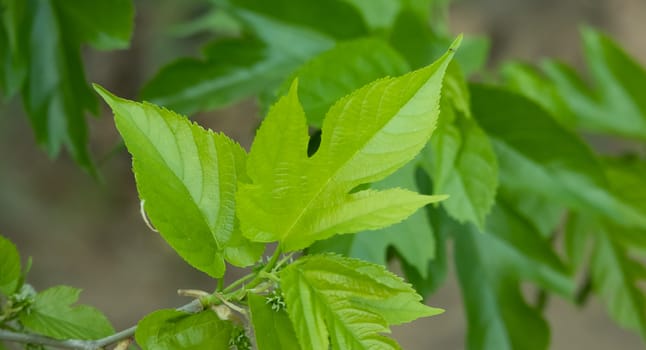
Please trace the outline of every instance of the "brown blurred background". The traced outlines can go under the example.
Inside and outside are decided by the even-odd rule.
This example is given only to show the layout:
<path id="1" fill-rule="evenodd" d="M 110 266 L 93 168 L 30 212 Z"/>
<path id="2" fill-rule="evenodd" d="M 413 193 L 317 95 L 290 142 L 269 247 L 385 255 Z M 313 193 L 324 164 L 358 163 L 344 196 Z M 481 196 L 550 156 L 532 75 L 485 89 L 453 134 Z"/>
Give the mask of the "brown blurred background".
<path id="1" fill-rule="evenodd" d="M 139 205 L 130 168 L 130 158 L 123 149 L 101 163 L 102 182 L 97 182 L 85 174 L 66 156 L 52 162 L 35 145 L 31 130 L 18 102 L 0 107 L 0 232 L 16 243 L 24 258 L 31 256 L 35 260 L 28 280 L 39 290 L 58 284 L 68 284 L 83 289 L 82 302 L 92 304 L 105 311 L 118 330 L 130 326 L 147 313 L 159 308 L 178 306 L 188 301 L 175 295 L 178 288 L 213 289 L 213 282 L 183 262 L 158 235 L 148 230 L 139 216 Z M 450 13 L 452 32 L 487 34 L 492 40 L 491 66 L 510 58 L 537 61 L 544 57 L 555 57 L 582 67 L 578 27 L 585 23 L 600 28 L 614 37 L 646 66 L 646 0 L 464 0 L 453 2 Z M 174 1 L 137 0 L 136 26 L 132 48 L 125 51 L 109 53 L 86 52 L 87 78 L 125 97 L 135 98 L 139 88 L 161 65 L 174 57 L 195 53 L 203 38 L 198 36 L 180 40 L 173 37 L 169 28 L 196 14 L 179 12 Z M 644 347 L 637 335 L 620 329 L 608 320 L 603 308 L 595 299 L 581 311 L 561 300 L 551 299 L 547 313 L 552 329 L 552 349 L 602 350 L 614 348 L 637 349 Z M 444 287 L 429 299 L 429 303 L 447 310 L 442 316 L 417 321 L 396 329 L 395 334 L 405 349 L 464 349 L 465 321 L 455 278 L 450 278 Z M 257 122 L 255 105 L 250 100 L 218 113 L 203 114 L 197 117 L 198 122 L 217 131 L 223 131 L 245 146 L 250 144 Z M 112 121 L 105 110 L 102 117 L 90 119 L 92 150 L 95 155 L 106 155 L 119 140 Z"/>

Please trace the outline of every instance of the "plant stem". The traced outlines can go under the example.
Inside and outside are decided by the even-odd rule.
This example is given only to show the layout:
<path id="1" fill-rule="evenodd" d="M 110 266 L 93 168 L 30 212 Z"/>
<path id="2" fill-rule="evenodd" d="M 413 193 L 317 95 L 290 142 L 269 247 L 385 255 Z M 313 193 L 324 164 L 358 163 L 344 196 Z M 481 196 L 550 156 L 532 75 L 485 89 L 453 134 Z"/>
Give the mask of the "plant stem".
<path id="1" fill-rule="evenodd" d="M 129 328 L 109 336 L 100 339 L 92 340 L 71 339 L 67 340 L 60 340 L 36 334 L 28 334 L 9 331 L 0 329 L 0 340 L 19 343 L 30 344 L 36 344 L 48 346 L 61 349 L 82 350 L 100 350 L 108 346 L 132 337 L 135 333 L 137 326 L 133 326 Z M 191 302 L 176 309 L 178 310 L 193 313 L 203 310 L 203 307 L 199 300 L 194 300 Z"/>
<path id="2" fill-rule="evenodd" d="M 280 256 L 282 250 L 279 245 L 274 252 L 269 262 L 264 266 L 262 270 L 260 270 L 246 287 L 246 289 L 251 289 L 255 287 L 262 282 L 264 278 L 263 274 L 272 271 L 278 260 Z"/>
<path id="3" fill-rule="evenodd" d="M 276 265 L 274 268 L 274 271 L 279 269 L 281 267 L 286 263 L 291 260 L 295 252 L 292 252 L 283 257 Z"/>
<path id="4" fill-rule="evenodd" d="M 65 340 L 60 340 L 37 334 L 29 334 L 0 329 L 0 340 L 11 342 L 30 344 L 38 344 L 61 349 L 82 350 L 100 350 L 110 345 L 119 343 L 134 336 L 137 327 L 136 325 L 109 336 L 100 339 L 92 340 L 71 339 Z M 223 289 L 221 293 L 217 292 L 220 299 L 224 295 L 241 293 L 237 298 L 243 298 L 247 291 L 260 285 L 274 270 L 287 262 L 291 255 L 285 257 L 279 261 L 281 253 L 280 247 L 277 247 L 269 261 L 261 270 L 256 273 L 242 277 Z M 202 297 L 176 309 L 191 313 L 196 313 L 202 310 L 212 302 L 208 299 L 205 305 Z M 245 287 L 233 292 L 235 288 L 249 280 L 251 280 Z M 222 290 L 222 283 L 218 280 L 218 290 Z"/>
<path id="5" fill-rule="evenodd" d="M 235 288 L 236 287 L 250 279 L 254 278 L 256 274 L 248 274 L 237 280 L 233 282 L 228 286 L 222 290 L 222 294 L 226 294 L 234 290 Z"/>

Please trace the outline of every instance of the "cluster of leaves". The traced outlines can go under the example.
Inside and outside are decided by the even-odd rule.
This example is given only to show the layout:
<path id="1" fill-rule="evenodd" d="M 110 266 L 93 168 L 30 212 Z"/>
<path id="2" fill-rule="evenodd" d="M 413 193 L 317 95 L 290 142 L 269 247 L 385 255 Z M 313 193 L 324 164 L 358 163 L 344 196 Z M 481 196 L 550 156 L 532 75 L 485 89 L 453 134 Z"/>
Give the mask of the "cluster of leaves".
<path id="1" fill-rule="evenodd" d="M 223 135 L 204 130 L 178 114 L 152 104 L 129 102 L 96 88 L 114 110 L 117 126 L 134 158 L 133 166 L 143 207 L 156 229 L 187 263 L 217 279 L 224 275 L 226 265 L 254 266 L 254 272 L 231 285 L 200 296 L 203 307 L 211 309 L 197 314 L 162 309 L 141 320 L 135 339 L 144 349 L 250 347 L 254 340 L 259 349 L 328 349 L 397 348 L 393 340 L 382 335 L 393 325 L 440 312 L 419 303 L 419 294 L 426 296 L 442 285 L 447 273 L 450 244 L 468 319 L 467 347 L 474 349 L 547 349 L 550 330 L 542 310 L 551 293 L 580 304 L 595 292 L 618 324 L 646 336 L 646 295 L 640 286 L 646 275 L 641 259 L 646 249 L 646 200 L 642 175 L 646 169 L 643 149 L 646 138 L 646 71 L 609 38 L 591 29 L 582 30 L 590 80 L 586 80 L 565 64 L 547 60 L 538 68 L 518 62 L 503 64 L 498 80 L 473 84 L 466 79 L 483 68 L 487 49 L 486 39 L 467 38 L 451 63 L 451 52 L 429 65 L 451 43 L 442 19 L 446 2 L 429 0 L 372 1 L 258 0 L 211 0 L 214 10 L 205 16 L 221 35 L 204 47 L 202 58 L 183 58 L 163 68 L 142 90 L 143 98 L 186 114 L 223 107 L 255 95 L 266 116 L 249 153 Z M 3 90 L 10 94 L 22 88 L 27 107 L 35 90 L 27 84 L 33 62 L 23 63 L 29 52 L 16 37 L 27 21 L 8 20 L 0 30 L 0 48 L 20 46 L 20 50 L 5 50 L 0 75 Z M 35 294 L 22 291 L 20 277 L 4 279 L 0 273 L 0 285 L 12 324 L 54 337 L 18 316 L 36 306 Z M 3 18 L 25 18 L 25 9 L 50 16 L 72 16 L 56 1 L 0 1 Z M 45 134 L 77 151 L 86 142 L 73 131 L 83 123 L 60 114 L 47 119 Z M 127 38 L 131 27 L 121 26 L 121 37 L 105 28 L 96 36 L 75 38 L 74 45 L 106 38 Z M 380 266 L 396 257 L 416 291 Z M 623 148 L 612 153 L 595 150 L 597 140 L 620 142 Z M 63 106 L 64 96 L 48 95 L 49 112 Z M 278 242 L 272 259 L 257 263 L 269 243 Z M 528 282 L 537 289 L 534 301 L 520 287 Z M 292 253 L 305 249 L 306 255 L 289 264 Z M 449 198 L 422 210 L 415 210 L 445 197 L 433 194 L 449 194 Z M 255 337 L 249 338 L 246 317 L 254 329 Z M 78 92 L 62 86 L 56 93 Z M 60 309 L 75 301 L 68 295 Z M 309 137 L 308 126 L 317 131 Z"/>
<path id="2" fill-rule="evenodd" d="M 591 29 L 582 30 L 592 86 L 564 64 L 548 61 L 539 70 L 522 63 L 507 63 L 500 70 L 500 80 L 470 84 L 466 78 L 483 66 L 487 44 L 481 39 L 468 39 L 447 72 L 441 100 L 441 113 L 435 135 L 415 159 L 382 181 L 370 180 L 372 189 L 399 187 L 426 193 L 449 194 L 449 200 L 415 213 L 405 222 L 373 232 L 336 236 L 307 248 L 310 254 L 330 251 L 383 264 L 391 257 L 399 258 L 407 278 L 423 296 L 440 287 L 447 272 L 447 247 L 452 241 L 456 268 L 465 303 L 469 325 L 467 345 L 475 349 L 545 349 L 549 344 L 549 327 L 542 314 L 547 297 L 553 293 L 575 303 L 583 303 L 592 291 L 602 299 L 617 323 L 646 336 L 644 293 L 639 286 L 644 277 L 642 262 L 646 210 L 641 175 L 645 167 L 642 141 L 646 138 L 645 70 L 607 37 Z M 367 2 L 349 1 L 279 1 L 269 5 L 261 1 L 215 1 L 217 10 L 237 22 L 237 37 L 216 39 L 205 47 L 203 59 L 182 59 L 163 68 L 142 91 L 145 98 L 188 113 L 223 106 L 256 94 L 263 109 L 273 97 L 288 90 L 292 79 L 299 77 L 298 91 L 310 126 L 317 128 L 325 124 L 324 114 L 337 98 L 380 76 L 398 74 L 427 64 L 448 39 L 441 24 L 430 27 L 427 23 L 442 13 L 442 3 L 430 1 Z M 628 145 L 615 153 L 598 151 L 590 141 L 603 139 Z M 529 281 L 536 287 L 536 301 L 521 291 L 520 286 Z M 327 23 L 326 12 L 344 20 Z M 564 240 L 564 252 L 555 248 Z M 260 238 L 268 228 L 258 228 Z"/>
<path id="3" fill-rule="evenodd" d="M 113 334 L 114 330 L 107 318 L 99 311 L 92 307 L 84 305 L 74 305 L 78 299 L 81 290 L 66 286 L 55 286 L 38 293 L 28 284 L 24 283 L 26 275 L 30 265 L 28 264 L 23 273 L 20 256 L 14 244 L 0 235 L 0 329 L 41 334 L 56 339 L 96 339 Z M 4 349 L 1 343 L 0 349 Z"/>
<path id="4" fill-rule="evenodd" d="M 186 118 L 152 104 L 132 102 L 116 97 L 97 85 L 97 90 L 114 110 L 116 125 L 133 157 L 133 167 L 140 196 L 150 221 L 170 245 L 191 265 L 215 278 L 224 277 L 226 263 L 244 267 L 253 265 L 267 248 L 268 243 L 277 243 L 272 259 L 250 275 L 251 281 L 237 291 L 229 287 L 202 296 L 202 304 L 215 310 L 191 315 L 173 310 L 158 311 L 141 320 L 136 335 L 137 342 L 145 349 L 192 348 L 223 348 L 231 343 L 239 349 L 247 346 L 246 336 L 235 330 L 245 326 L 239 320 L 250 314 L 258 349 L 370 349 L 398 349 L 398 343 L 382 334 L 389 332 L 389 327 L 442 311 L 424 305 L 414 289 L 380 265 L 329 253 L 307 255 L 286 266 L 279 256 L 299 251 L 333 235 L 380 229 L 401 221 L 426 204 L 442 200 L 445 196 L 430 196 L 399 188 L 377 190 L 361 186 L 385 178 L 414 158 L 429 140 L 438 118 L 442 80 L 459 41 L 435 63 L 397 78 L 384 78 L 366 85 L 337 101 L 325 115 L 318 150 L 308 156 L 309 139 L 306 115 L 298 97 L 298 80 L 294 80 L 287 93 L 272 106 L 257 133 L 249 154 L 227 136 L 203 129 Z"/>
<path id="5" fill-rule="evenodd" d="M 644 150 L 646 138 L 646 70 L 608 37 L 589 28 L 584 28 L 582 32 L 589 82 L 584 81 L 572 68 L 550 59 L 542 63 L 540 69 L 521 63 L 509 63 L 501 68 L 504 85 L 532 102 L 535 109 L 552 118 L 555 129 L 566 131 L 569 137 L 559 137 L 559 144 L 553 143 L 556 134 L 550 132 L 541 138 L 550 142 L 550 150 L 558 151 L 560 155 L 549 160 L 553 167 L 552 178 L 548 181 L 538 180 L 530 186 L 520 183 L 510 186 L 509 191 L 541 192 L 543 204 L 532 213 L 539 217 L 555 210 L 545 208 L 547 203 L 562 207 L 556 213 L 569 212 L 564 224 L 564 241 L 569 270 L 574 274 L 586 270 L 588 275 L 575 301 L 584 302 L 591 290 L 606 304 L 609 313 L 620 326 L 636 331 L 646 340 L 646 294 L 641 286 L 645 276 L 643 260 L 646 232 L 646 195 L 644 191 L 643 176 L 646 165 Z M 615 150 L 602 152 L 594 151 L 590 144 L 615 144 Z M 585 143 L 575 132 L 583 133 L 591 142 Z"/>

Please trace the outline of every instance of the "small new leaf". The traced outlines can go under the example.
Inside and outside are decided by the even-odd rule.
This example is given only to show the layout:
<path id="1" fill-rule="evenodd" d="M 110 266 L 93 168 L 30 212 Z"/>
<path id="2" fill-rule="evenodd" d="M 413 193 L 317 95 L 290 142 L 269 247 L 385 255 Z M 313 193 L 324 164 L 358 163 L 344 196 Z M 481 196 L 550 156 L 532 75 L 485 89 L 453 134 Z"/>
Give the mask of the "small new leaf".
<path id="1" fill-rule="evenodd" d="M 140 198 L 146 202 L 144 208 L 152 223 L 165 239 L 188 263 L 214 277 L 222 277 L 225 270 L 225 259 L 235 265 L 243 266 L 253 264 L 262 252 L 262 245 L 249 243 L 240 233 L 235 215 L 235 193 L 239 179 L 245 176 L 246 153 L 239 145 L 224 135 L 205 130 L 182 116 L 148 103 L 138 103 L 115 97 L 105 90 L 97 86 L 97 90 L 113 109 L 117 127 L 133 157 L 133 166 Z"/>
<path id="2" fill-rule="evenodd" d="M 334 350 L 349 349 L 399 349 L 398 343 L 382 334 L 390 332 L 389 326 L 405 323 L 419 318 L 440 314 L 442 310 L 429 307 L 421 303 L 421 298 L 410 285 L 388 271 L 382 266 L 358 260 L 330 254 L 307 256 L 288 266 L 280 273 L 281 283 L 287 305 L 287 310 L 302 348 L 309 349 L 328 349 L 330 344 Z"/>
<path id="3" fill-rule="evenodd" d="M 136 340 L 143 350 L 160 350 L 175 349 L 179 350 L 190 349 L 228 349 L 233 327 L 232 322 L 220 320 L 215 312 L 209 310 L 194 314 L 174 310 L 167 309 L 157 311 L 147 316 L 139 322 L 135 335 Z"/>
<path id="4" fill-rule="evenodd" d="M 444 72 L 453 55 L 453 48 L 433 64 L 398 78 L 386 78 L 369 84 L 338 101 L 329 111 L 323 123 L 321 143 L 318 150 L 311 158 L 307 157 L 308 132 L 305 115 L 297 97 L 297 84 L 293 84 L 289 93 L 274 105 L 258 131 L 250 152 L 247 167 L 251 183 L 241 183 L 237 197 L 240 218 L 244 235 L 253 241 L 264 242 L 279 241 L 285 251 L 299 250 L 331 235 L 381 228 L 401 221 L 423 205 L 443 199 L 441 196 L 423 196 L 410 191 L 395 189 L 384 191 L 365 190 L 351 193 L 358 185 L 381 180 L 415 157 L 428 140 L 437 120 L 439 99 Z"/>
<path id="5" fill-rule="evenodd" d="M 19 315 L 20 321 L 30 331 L 58 339 L 98 339 L 114 333 L 112 326 L 105 316 L 95 308 L 85 305 L 71 306 L 78 301 L 79 289 L 66 286 L 56 286 L 41 292 L 36 295 L 30 308 Z"/>

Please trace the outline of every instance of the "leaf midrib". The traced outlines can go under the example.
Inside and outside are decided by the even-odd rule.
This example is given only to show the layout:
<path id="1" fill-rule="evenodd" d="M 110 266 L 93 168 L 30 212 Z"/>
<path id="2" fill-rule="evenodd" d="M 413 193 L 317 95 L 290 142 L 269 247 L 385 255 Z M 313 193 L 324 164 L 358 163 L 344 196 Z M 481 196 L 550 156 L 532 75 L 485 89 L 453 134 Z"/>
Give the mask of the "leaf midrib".
<path id="1" fill-rule="evenodd" d="M 144 130 L 140 126 L 138 123 L 134 122 L 134 118 L 129 118 L 132 122 L 132 124 L 143 137 L 154 152 L 169 171 L 181 185 L 191 199 L 191 205 L 199 212 L 199 216 L 203 225 L 207 228 L 216 246 L 216 251 L 221 252 L 223 249 L 222 245 L 217 239 L 206 218 L 204 213 L 199 206 L 197 201 L 193 196 L 180 176 L 170 165 L 159 151 L 152 140 Z M 203 196 L 204 190 L 204 167 L 202 163 L 202 157 L 199 162 L 202 176 L 200 181 L 201 185 L 200 195 Z M 173 142 L 180 158 L 184 158 L 175 137 L 172 138 Z M 167 120 L 164 117 L 160 118 L 163 122 L 166 129 L 175 136 Z M 191 133 L 191 141 L 194 143 L 196 148 L 199 148 L 192 133 L 191 126 L 188 124 L 189 130 Z M 144 110 L 144 115 L 148 118 L 148 113 Z M 183 160 L 179 162 L 183 165 Z"/>
<path id="2" fill-rule="evenodd" d="M 313 283 L 311 283 L 304 272 L 300 269 L 296 269 L 300 279 L 307 287 L 311 292 L 311 294 L 316 296 L 317 301 L 326 312 L 323 316 L 323 319 L 326 325 L 328 333 L 331 333 L 329 328 L 335 328 L 328 324 L 329 320 L 324 316 L 328 315 L 332 317 L 332 322 L 342 325 L 346 334 L 350 334 L 352 339 L 358 344 L 362 346 L 362 348 L 367 349 L 364 345 L 361 338 L 357 338 L 360 336 L 355 331 L 347 326 L 350 323 L 339 317 L 333 308 L 329 306 L 334 304 L 328 298 L 324 292 L 326 290 L 320 290 L 314 287 Z M 364 311 L 373 313 L 373 311 L 365 310 Z M 375 313 L 375 315 L 379 317 L 379 315 Z M 379 333 L 374 334 L 379 336 Z"/>

